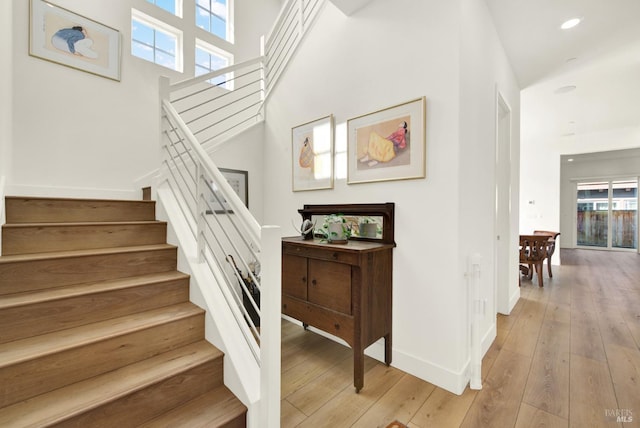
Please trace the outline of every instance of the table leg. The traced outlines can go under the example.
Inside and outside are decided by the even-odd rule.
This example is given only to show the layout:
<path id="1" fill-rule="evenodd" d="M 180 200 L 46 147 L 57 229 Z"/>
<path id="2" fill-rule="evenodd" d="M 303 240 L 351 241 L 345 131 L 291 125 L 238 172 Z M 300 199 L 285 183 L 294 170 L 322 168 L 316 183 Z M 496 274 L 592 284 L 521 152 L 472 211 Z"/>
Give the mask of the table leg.
<path id="1" fill-rule="evenodd" d="M 356 393 L 359 393 L 363 386 L 364 382 L 364 349 L 358 349 L 354 348 L 354 384 Z"/>
<path id="2" fill-rule="evenodd" d="M 385 365 L 390 366 L 392 359 L 392 348 L 391 333 L 388 333 L 388 334 L 384 336 L 385 342 Z"/>

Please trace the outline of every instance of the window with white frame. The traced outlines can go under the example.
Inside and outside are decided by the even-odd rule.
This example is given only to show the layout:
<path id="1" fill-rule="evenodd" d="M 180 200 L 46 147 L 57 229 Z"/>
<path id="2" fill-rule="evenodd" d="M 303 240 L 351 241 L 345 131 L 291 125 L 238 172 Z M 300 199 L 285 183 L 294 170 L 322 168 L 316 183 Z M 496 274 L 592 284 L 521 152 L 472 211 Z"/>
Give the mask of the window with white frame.
<path id="1" fill-rule="evenodd" d="M 182 72 L 182 54 L 181 50 L 182 32 L 160 21 L 146 15 L 132 8 L 132 24 L 131 53 L 135 56 L 165 67 Z"/>
<path id="2" fill-rule="evenodd" d="M 196 26 L 201 28 L 228 42 L 233 42 L 233 37 L 231 29 L 230 10 L 230 0 L 196 0 Z"/>
<path id="3" fill-rule="evenodd" d="M 232 55 L 205 42 L 200 40 L 196 40 L 195 57 L 195 76 L 199 76 L 217 70 L 227 67 L 233 63 L 233 57 Z M 233 89 L 233 73 L 228 73 L 215 77 L 208 81 L 212 84 L 217 85 L 230 90 Z"/>
<path id="4" fill-rule="evenodd" d="M 170 13 L 177 16 L 182 16 L 182 0 L 147 0 L 147 2 L 154 4 L 160 8 L 165 10 Z"/>

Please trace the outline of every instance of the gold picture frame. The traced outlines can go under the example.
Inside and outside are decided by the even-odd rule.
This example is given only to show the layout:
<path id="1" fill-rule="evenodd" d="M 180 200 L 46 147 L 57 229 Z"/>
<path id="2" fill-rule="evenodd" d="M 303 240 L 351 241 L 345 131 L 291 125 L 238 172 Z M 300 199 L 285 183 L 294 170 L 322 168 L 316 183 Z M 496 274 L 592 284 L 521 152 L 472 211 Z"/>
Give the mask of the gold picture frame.
<path id="1" fill-rule="evenodd" d="M 347 184 L 397 180 L 426 178 L 426 97 L 416 99 L 371 113 L 347 120 L 347 153 Z"/>
<path id="2" fill-rule="evenodd" d="M 293 192 L 311 190 L 332 189 L 334 183 L 333 179 L 334 171 L 333 161 L 334 155 L 334 124 L 333 115 L 329 115 L 292 128 L 292 188 Z"/>
<path id="3" fill-rule="evenodd" d="M 45 0 L 31 0 L 30 7 L 30 20 L 29 55 L 72 68 L 108 78 L 120 82 L 120 66 L 121 46 L 120 34 L 117 30 L 58 6 Z"/>

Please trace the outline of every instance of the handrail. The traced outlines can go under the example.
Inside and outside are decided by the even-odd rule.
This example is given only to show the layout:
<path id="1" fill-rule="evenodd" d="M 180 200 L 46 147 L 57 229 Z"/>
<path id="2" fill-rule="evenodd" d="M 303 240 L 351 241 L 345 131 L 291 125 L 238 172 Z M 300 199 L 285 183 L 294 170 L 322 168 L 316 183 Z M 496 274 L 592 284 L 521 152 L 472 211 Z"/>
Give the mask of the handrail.
<path id="1" fill-rule="evenodd" d="M 291 0 L 284 3 L 272 27 L 267 34 L 265 38 L 268 42 L 265 44 L 267 47 L 271 40 L 275 40 L 275 35 L 282 29 L 282 22 L 287 14 L 288 15 L 289 11 L 295 4 L 301 0 Z"/>
<path id="2" fill-rule="evenodd" d="M 192 149 L 197 155 L 198 159 L 207 173 L 214 178 L 216 185 L 234 211 L 240 218 L 250 234 L 253 242 L 258 246 L 260 239 L 260 225 L 240 199 L 228 182 L 207 154 L 168 100 L 163 100 L 162 105 L 165 110 L 171 113 L 172 117 L 176 120 L 176 125 L 185 135 Z"/>
<path id="3" fill-rule="evenodd" d="M 260 292 L 260 282 L 258 275 L 249 268 L 250 264 L 246 259 L 257 260 L 262 246 L 261 237 L 261 228 L 195 138 L 168 100 L 162 100 L 162 106 L 166 128 L 164 149 L 166 154 L 164 163 L 166 171 L 166 179 L 190 228 L 197 245 L 198 262 L 206 264 L 213 275 L 256 361 L 260 365 L 260 352 L 257 340 L 259 332 L 250 312 L 256 311 L 254 317 L 260 314 L 259 305 L 253 300 L 254 296 L 244 280 L 250 280 Z M 248 274 L 244 278 L 234 263 L 231 276 L 228 274 L 229 266 L 224 262 L 235 255 Z M 222 208 L 220 215 L 212 204 L 216 203 Z M 215 189 L 211 183 L 215 183 Z"/>

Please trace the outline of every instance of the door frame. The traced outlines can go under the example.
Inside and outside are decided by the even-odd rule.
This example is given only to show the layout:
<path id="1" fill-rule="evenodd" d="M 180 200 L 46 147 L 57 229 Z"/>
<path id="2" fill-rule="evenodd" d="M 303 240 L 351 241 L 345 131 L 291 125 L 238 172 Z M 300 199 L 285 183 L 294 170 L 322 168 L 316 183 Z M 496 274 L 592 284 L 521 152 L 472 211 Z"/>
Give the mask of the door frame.
<path id="1" fill-rule="evenodd" d="M 613 196 L 612 185 L 614 181 L 630 179 L 635 179 L 638 185 L 637 200 L 638 206 L 640 203 L 640 177 L 633 174 L 629 175 L 621 175 L 593 177 L 575 178 L 571 180 L 572 184 L 572 207 L 573 205 L 572 222 L 573 248 L 578 249 L 583 249 L 601 251 L 614 251 L 635 252 L 640 253 L 640 205 L 638 208 L 636 218 L 636 242 L 638 242 L 637 248 L 628 248 L 612 247 L 612 236 L 610 232 L 612 215 L 608 215 L 608 231 L 607 246 L 605 247 L 578 245 L 577 240 L 577 188 L 579 183 L 590 182 L 607 182 L 609 186 L 609 194 L 608 201 L 609 213 L 611 213 Z"/>
<path id="2" fill-rule="evenodd" d="M 510 255 L 512 222 L 511 215 L 513 205 L 511 189 L 512 154 L 512 109 L 498 88 L 496 88 L 496 122 L 494 172 L 494 245 L 493 251 L 494 257 L 494 306 L 498 313 L 509 314 L 511 310 L 510 281 L 511 259 Z M 507 195 L 506 199 L 498 197 L 500 194 Z M 505 154 L 504 159 L 499 156 L 503 153 Z M 506 206 L 498 205 L 506 202 Z M 501 215 L 506 210 L 507 215 Z"/>

